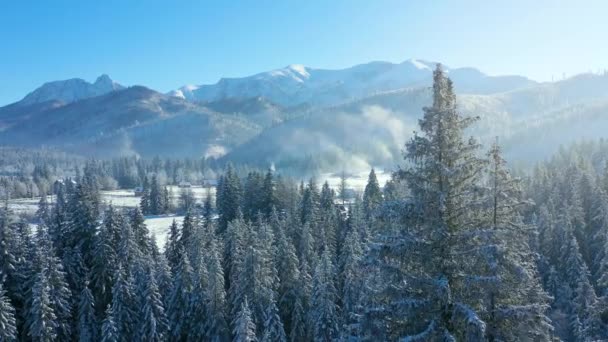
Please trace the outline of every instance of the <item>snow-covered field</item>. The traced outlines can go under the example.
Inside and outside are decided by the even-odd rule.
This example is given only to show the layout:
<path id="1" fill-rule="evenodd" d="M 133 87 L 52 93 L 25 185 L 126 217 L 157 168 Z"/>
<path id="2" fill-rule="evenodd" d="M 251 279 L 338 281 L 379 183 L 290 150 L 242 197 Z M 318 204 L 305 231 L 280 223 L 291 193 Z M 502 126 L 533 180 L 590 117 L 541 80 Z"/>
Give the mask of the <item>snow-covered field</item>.
<path id="1" fill-rule="evenodd" d="M 174 220 L 181 226 L 184 216 L 170 215 L 164 215 L 162 216 L 147 216 L 145 222 L 151 234 L 155 236 L 157 243 L 158 247 L 162 250 L 166 242 L 166 239 L 169 228 Z"/>
<path id="2" fill-rule="evenodd" d="M 101 199 L 106 205 L 111 204 L 116 207 L 127 208 L 134 208 L 140 204 L 140 197 L 135 195 L 133 190 L 122 190 L 101 191 Z M 13 211 L 17 213 L 32 214 L 36 212 L 38 203 L 41 199 L 37 196 L 36 198 L 20 199 L 14 199 L 9 201 L 9 206 Z M 192 187 L 191 190 L 199 203 L 202 203 L 205 199 L 209 192 L 213 202 L 215 194 L 215 188 Z M 177 205 L 181 189 L 176 186 L 168 186 L 169 190 L 172 195 L 172 200 L 175 205 Z M 49 198 L 49 202 L 54 199 Z"/>
<path id="3" fill-rule="evenodd" d="M 368 180 L 369 172 L 367 171 L 356 173 L 350 173 L 346 174 L 347 178 L 346 180 L 347 188 L 351 188 L 358 193 L 363 193 Z M 334 189 L 339 189 L 341 180 L 341 173 L 326 173 L 321 175 L 320 178 L 321 183 L 319 185 L 327 181 L 330 187 Z M 384 170 L 376 169 L 375 171 L 378 182 L 381 187 L 384 187 L 385 183 L 389 180 L 391 176 L 391 172 L 388 170 Z"/>
<path id="4" fill-rule="evenodd" d="M 147 216 L 145 221 L 151 233 L 155 235 L 159 247 L 163 248 L 168 230 L 173 220 L 176 220 L 180 225 L 183 220 L 183 216 L 173 215 L 164 215 L 160 216 Z M 140 201 L 140 197 L 135 195 L 133 190 L 113 190 L 101 192 L 102 201 L 107 205 L 111 204 L 116 207 L 121 208 L 133 208 L 139 205 Z M 16 214 L 35 215 L 40 198 L 33 198 L 29 199 L 14 199 L 9 202 L 9 206 Z M 347 183 L 347 187 L 353 189 L 357 192 L 362 193 L 367 183 L 369 171 L 353 174 L 348 174 Z M 206 188 L 195 186 L 190 188 L 196 198 L 198 203 L 202 203 L 208 194 L 212 197 L 213 202 L 215 198 L 215 188 Z M 321 185 L 326 180 L 332 188 L 338 189 L 340 184 L 340 173 L 328 173 L 321 175 L 319 180 Z M 381 170 L 376 170 L 376 174 L 380 185 L 383 186 L 390 177 L 390 172 L 386 172 Z M 169 190 L 174 204 L 177 205 L 181 189 L 177 186 L 169 186 Z M 49 201 L 54 200 L 49 197 Z"/>
<path id="5" fill-rule="evenodd" d="M 145 222 L 151 232 L 155 235 L 159 247 L 163 248 L 168 230 L 173 220 L 176 220 L 180 225 L 183 220 L 183 216 L 171 215 L 164 215 L 160 216 L 146 216 Z M 133 208 L 139 205 L 140 201 L 140 197 L 135 195 L 133 190 L 112 190 L 110 191 L 101 191 L 102 200 L 106 206 L 110 204 L 116 207 L 123 208 Z M 9 205 L 10 209 L 17 214 L 34 215 L 37 210 L 40 199 L 41 198 L 16 199 L 10 200 Z M 203 203 L 208 193 L 212 196 L 212 201 L 214 201 L 215 192 L 215 188 L 205 188 L 196 186 L 191 188 L 198 203 Z M 177 205 L 181 189 L 176 186 L 169 186 L 169 190 L 172 195 L 173 203 Z M 49 201 L 54 200 L 49 197 Z"/>

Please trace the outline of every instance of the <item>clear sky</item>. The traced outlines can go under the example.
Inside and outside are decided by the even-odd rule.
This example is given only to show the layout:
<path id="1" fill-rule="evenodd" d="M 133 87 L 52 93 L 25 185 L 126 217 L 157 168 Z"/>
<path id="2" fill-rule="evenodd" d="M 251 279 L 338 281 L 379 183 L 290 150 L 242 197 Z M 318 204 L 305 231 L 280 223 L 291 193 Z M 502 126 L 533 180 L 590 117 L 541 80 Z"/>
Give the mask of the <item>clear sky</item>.
<path id="1" fill-rule="evenodd" d="M 375 60 L 398 62 L 411 58 L 439 61 L 451 66 L 473 66 L 490 74 L 520 74 L 539 80 L 608 68 L 608 0 L 464 0 L 460 1 L 368 0 L 258 0 L 192 1 L 94 0 L 8 1 L 0 3 L 0 106 L 15 101 L 46 81 L 79 77 L 91 81 L 104 72 L 123 85 L 141 84 L 163 92 L 188 84 L 214 83 L 221 77 L 243 76 L 296 63 L 318 68 L 340 68 Z"/>

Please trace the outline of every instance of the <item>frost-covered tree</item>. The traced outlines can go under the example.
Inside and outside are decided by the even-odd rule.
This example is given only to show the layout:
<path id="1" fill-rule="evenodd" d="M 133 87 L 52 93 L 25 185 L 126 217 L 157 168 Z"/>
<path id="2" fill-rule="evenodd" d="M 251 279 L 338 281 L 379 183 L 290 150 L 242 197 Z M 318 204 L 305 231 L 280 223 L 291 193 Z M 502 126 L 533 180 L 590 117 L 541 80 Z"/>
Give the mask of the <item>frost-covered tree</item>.
<path id="1" fill-rule="evenodd" d="M 133 337 L 133 336 L 137 314 L 137 305 L 134 288 L 133 279 L 130 274 L 129 274 L 119 265 L 115 275 L 115 282 L 112 289 L 112 299 L 111 310 L 113 322 L 116 328 L 118 339 L 120 341 L 130 341 Z"/>
<path id="2" fill-rule="evenodd" d="M 19 243 L 19 238 L 16 232 L 13 214 L 8 207 L 8 202 L 5 202 L 0 209 L 0 281 L 4 282 L 4 286 L 9 292 L 9 297 L 15 298 L 19 291 L 20 276 L 18 273 L 18 254 L 16 247 Z"/>
<path id="3" fill-rule="evenodd" d="M 216 198 L 216 207 L 219 215 L 218 224 L 218 229 L 221 234 L 227 229 L 228 223 L 236 218 L 239 211 L 242 198 L 242 192 L 240 180 L 234 169 L 231 165 L 228 165 L 224 175 L 219 180 Z"/>
<path id="4" fill-rule="evenodd" d="M 85 285 L 80 295 L 78 309 L 78 340 L 82 342 L 97 340 L 98 333 L 94 309 L 94 300 L 92 292 L 89 289 L 88 284 Z"/>
<path id="5" fill-rule="evenodd" d="M 123 219 L 122 216 L 111 204 L 105 212 L 104 219 L 95 238 L 94 247 L 94 251 L 95 257 L 91 269 L 91 286 L 96 302 L 96 307 L 100 316 L 111 301 L 112 295 L 111 289 L 114 283 L 114 277 L 118 260 L 117 251 Z"/>
<path id="6" fill-rule="evenodd" d="M 286 342 L 287 339 L 283 324 L 279 315 L 279 310 L 273 297 L 267 309 L 265 315 L 262 342 Z"/>
<path id="7" fill-rule="evenodd" d="M 145 219 L 140 209 L 136 207 L 135 209 L 131 210 L 129 217 L 131 228 L 136 245 L 139 250 L 139 254 L 147 256 L 151 255 L 153 247 L 149 230 L 144 222 Z"/>
<path id="8" fill-rule="evenodd" d="M 34 250 L 33 257 L 33 262 L 29 269 L 32 273 L 34 284 L 41 279 L 41 274 L 44 273 L 48 294 L 49 305 L 53 312 L 55 333 L 58 339 L 70 339 L 72 335 L 73 317 L 73 304 L 77 304 L 78 300 L 73 298 L 66 279 L 67 275 L 59 258 L 55 256 L 55 252 L 46 227 L 42 224 L 37 227 L 36 236 L 36 246 L 30 248 Z M 28 302 L 28 311 L 32 310 L 36 298 L 28 286 L 26 292 L 30 292 L 31 295 Z"/>
<path id="9" fill-rule="evenodd" d="M 228 323 L 226 318 L 227 310 L 226 292 L 224 286 L 224 275 L 221 263 L 220 254 L 218 249 L 217 242 L 213 239 L 209 248 L 207 260 L 208 276 L 207 297 L 208 295 L 207 314 L 205 328 L 207 334 L 207 338 L 211 341 L 225 341 L 229 335 Z"/>
<path id="10" fill-rule="evenodd" d="M 542 289 L 536 270 L 536 257 L 529 245 L 532 227 L 524 224 L 520 212 L 529 204 L 522 197 L 522 191 L 518 179 L 511 176 L 498 144 L 494 143 L 488 154 L 489 160 L 487 180 L 487 205 L 488 209 L 487 224 L 490 228 L 486 231 L 482 231 L 477 235 L 483 240 L 482 253 L 482 260 L 477 271 L 481 286 L 471 282 L 471 289 L 487 290 L 487 297 L 480 301 L 480 305 L 486 307 L 487 314 L 482 314 L 481 318 L 486 322 L 486 334 L 489 341 L 530 339 L 549 340 L 553 329 L 546 315 L 548 298 Z"/>
<path id="11" fill-rule="evenodd" d="M 165 310 L 168 308 L 173 288 L 173 278 L 171 270 L 167 261 L 164 255 L 160 254 L 155 261 L 154 267 L 155 271 L 155 276 L 161 295 Z"/>
<path id="12" fill-rule="evenodd" d="M 57 337 L 57 319 L 50 302 L 49 285 L 48 279 L 46 274 L 46 270 L 42 270 L 38 275 L 35 283 L 32 289 L 32 303 L 28 313 L 27 324 L 27 336 L 35 341 L 46 342 L 54 341 Z"/>
<path id="13" fill-rule="evenodd" d="M 363 208 L 365 215 L 366 219 L 371 219 L 378 208 L 382 202 L 382 192 L 374 169 L 372 169 L 368 177 L 368 181 L 364 191 L 363 198 Z"/>
<path id="14" fill-rule="evenodd" d="M 257 341 L 256 330 L 256 326 L 252 318 L 252 314 L 249 308 L 248 301 L 246 297 L 245 297 L 242 303 L 241 308 L 238 314 L 233 323 L 234 327 L 233 332 L 234 337 L 233 342 L 253 342 Z"/>
<path id="15" fill-rule="evenodd" d="M 370 320 L 379 320 L 387 325 L 384 330 L 388 339 L 407 338 L 417 338 L 421 340 L 476 340 L 485 338 L 485 323 L 479 318 L 478 309 L 468 299 L 469 283 L 482 280 L 476 268 L 483 246 L 473 244 L 480 228 L 482 213 L 479 193 L 479 183 L 485 162 L 477 156 L 479 145 L 474 139 L 466 139 L 463 135 L 474 119 L 461 116 L 457 109 L 456 99 L 451 82 L 439 65 L 434 72 L 433 102 L 431 107 L 424 108 L 424 117 L 418 122 L 422 133 L 417 133 L 406 145 L 405 153 L 406 167 L 397 173 L 408 185 L 410 193 L 399 205 L 397 210 L 386 212 L 382 217 L 387 227 L 376 239 L 371 248 L 371 263 L 376 266 L 383 283 L 374 283 L 375 305 L 367 310 L 367 326 L 374 326 Z"/>
<path id="16" fill-rule="evenodd" d="M 124 340 L 121 338 L 118 327 L 115 321 L 114 313 L 111 305 L 108 305 L 105 313 L 105 317 L 102 324 L 101 333 L 101 342 L 120 342 Z"/>
<path id="17" fill-rule="evenodd" d="M 274 208 L 276 208 L 279 204 L 275 188 L 276 187 L 273 172 L 270 168 L 266 174 L 264 178 L 261 191 L 262 195 L 260 205 L 260 210 L 266 218 L 270 218 L 271 215 Z"/>
<path id="18" fill-rule="evenodd" d="M 137 290 L 139 298 L 139 307 L 137 319 L 137 329 L 134 336 L 134 341 L 164 341 L 168 338 L 169 326 L 162 299 L 151 265 L 147 265 L 144 274 L 139 277 L 139 282 L 137 285 Z"/>
<path id="19" fill-rule="evenodd" d="M 313 281 L 313 290 L 311 306 L 311 318 L 314 329 L 313 335 L 314 341 L 331 341 L 338 337 L 339 325 L 338 309 L 336 304 L 337 294 L 334 283 L 334 279 L 335 271 L 329 251 L 325 251 L 322 256 L 315 270 Z"/>
<path id="20" fill-rule="evenodd" d="M 189 313 L 191 309 L 190 305 L 192 292 L 194 287 L 193 270 L 189 262 L 188 254 L 184 251 L 180 251 L 181 259 L 174 277 L 174 284 L 167 310 L 167 314 L 169 322 L 170 333 L 173 339 L 179 340 L 183 340 L 187 338 L 191 324 Z"/>
<path id="21" fill-rule="evenodd" d="M 283 227 L 278 227 L 276 237 L 276 265 L 277 273 L 279 278 L 277 291 L 279 311 L 284 323 L 286 332 L 291 330 L 291 313 L 293 312 L 300 285 L 299 259 L 296 254 L 296 250 L 285 234 Z"/>
<path id="22" fill-rule="evenodd" d="M 0 342 L 11 342 L 17 340 L 17 330 L 15 314 L 15 310 L 12 305 L 9 299 L 6 295 L 6 291 L 3 287 L 1 280 L 0 283 Z"/>
<path id="23" fill-rule="evenodd" d="M 238 265 L 238 275 L 234 284 L 235 290 L 232 304 L 234 308 L 240 307 L 244 298 L 249 298 L 253 321 L 260 325 L 258 328 L 262 328 L 260 323 L 264 321 L 264 316 L 266 309 L 275 295 L 274 285 L 277 281 L 277 277 L 273 257 L 271 246 L 273 239 L 271 229 L 267 224 L 262 224 L 258 226 L 259 232 L 254 231 L 252 226 L 248 232 L 246 232 L 245 249 L 242 255 L 242 260 Z"/>
<path id="24" fill-rule="evenodd" d="M 364 283 L 363 281 L 364 275 L 361 262 L 363 255 L 359 233 L 356 229 L 350 229 L 347 233 L 339 258 L 339 283 L 341 306 L 342 322 L 343 326 L 341 330 L 342 334 L 348 336 L 356 335 L 357 325 L 359 323 L 362 312 L 361 302 L 364 289 Z"/>
<path id="25" fill-rule="evenodd" d="M 177 223 L 176 220 L 173 220 L 169 230 L 164 253 L 167 261 L 172 272 L 176 273 L 181 257 L 180 253 L 181 247 L 180 241 L 181 239 L 181 232 Z"/>

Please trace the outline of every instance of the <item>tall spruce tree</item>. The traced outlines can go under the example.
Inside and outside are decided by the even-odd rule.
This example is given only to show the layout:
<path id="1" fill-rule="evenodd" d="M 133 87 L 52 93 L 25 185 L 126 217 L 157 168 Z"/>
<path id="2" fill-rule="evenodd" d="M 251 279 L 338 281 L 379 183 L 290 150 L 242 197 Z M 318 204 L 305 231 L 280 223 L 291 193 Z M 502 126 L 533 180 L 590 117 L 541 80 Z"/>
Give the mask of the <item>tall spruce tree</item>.
<path id="1" fill-rule="evenodd" d="M 93 341 L 98 339 L 98 334 L 94 308 L 94 299 L 91 291 L 90 291 L 87 283 L 80 294 L 78 309 L 78 339 L 80 342 Z"/>
<path id="2" fill-rule="evenodd" d="M 152 265 L 146 265 L 146 270 L 139 278 L 137 289 L 139 300 L 139 307 L 137 319 L 137 328 L 134 334 L 134 341 L 152 341 L 157 342 L 164 341 L 168 338 L 169 326 L 160 291 L 157 285 L 155 277 L 153 273 Z"/>
<path id="3" fill-rule="evenodd" d="M 226 292 L 224 286 L 224 273 L 222 268 L 219 248 L 217 243 L 214 238 L 210 244 L 207 258 L 208 270 L 208 281 L 207 294 L 208 298 L 207 309 L 207 316 L 205 329 L 207 333 L 207 339 L 214 342 L 227 341 L 229 334 L 228 324 L 226 316 L 227 312 Z"/>
<path id="4" fill-rule="evenodd" d="M 338 309 L 336 304 L 337 298 L 337 292 L 335 288 L 334 281 L 335 270 L 332 261 L 332 257 L 327 249 L 323 254 L 316 268 L 313 279 L 313 291 L 311 307 L 311 317 L 314 328 L 313 339 L 320 342 L 331 341 L 338 337 L 339 325 Z"/>
<path id="5" fill-rule="evenodd" d="M 32 289 L 32 303 L 28 313 L 27 326 L 27 334 L 32 341 L 49 342 L 54 341 L 57 337 L 57 324 L 56 317 L 50 302 L 49 285 L 46 273 L 48 272 L 44 269 L 38 273 L 36 281 Z"/>
<path id="6" fill-rule="evenodd" d="M 169 319 L 169 325 L 171 338 L 177 340 L 186 340 L 191 326 L 191 320 L 189 315 L 191 308 L 190 304 L 192 292 L 194 287 L 193 271 L 186 251 L 180 251 L 181 259 L 174 276 L 175 278 L 173 289 L 167 310 L 167 315 Z"/>
<path id="7" fill-rule="evenodd" d="M 383 198 L 379 183 L 374 169 L 372 169 L 368 177 L 368 181 L 364 191 L 363 198 L 363 210 L 365 214 L 366 219 L 369 220 L 371 219 L 382 202 Z"/>
<path id="8" fill-rule="evenodd" d="M 485 338 L 485 324 L 479 317 L 477 310 L 468 299 L 468 283 L 483 279 L 477 276 L 478 270 L 472 267 L 480 257 L 482 246 L 472 245 L 476 233 L 480 227 L 481 206 L 478 200 L 478 186 L 485 162 L 477 156 L 479 145 L 474 139 L 465 139 L 464 132 L 475 119 L 460 116 L 456 106 L 456 99 L 451 82 L 439 64 L 434 74 L 432 107 L 424 108 L 424 116 L 419 122 L 421 134 L 417 134 L 407 143 L 405 152 L 406 168 L 398 172 L 409 187 L 411 195 L 403 201 L 401 215 L 387 215 L 389 229 L 377 237 L 371 251 L 373 261 L 386 279 L 393 279 L 375 289 L 377 301 L 375 307 L 368 309 L 368 319 L 380 319 L 386 323 L 386 333 L 389 339 L 416 337 L 421 340 L 476 340 Z"/>
<path id="9" fill-rule="evenodd" d="M 237 214 L 240 210 L 240 204 L 242 200 L 242 193 L 240 180 L 234 168 L 229 164 L 224 174 L 220 179 L 217 190 L 216 203 L 216 207 L 219 215 L 218 222 L 218 229 L 220 233 L 223 233 L 227 228 L 229 222 L 237 218 Z"/>

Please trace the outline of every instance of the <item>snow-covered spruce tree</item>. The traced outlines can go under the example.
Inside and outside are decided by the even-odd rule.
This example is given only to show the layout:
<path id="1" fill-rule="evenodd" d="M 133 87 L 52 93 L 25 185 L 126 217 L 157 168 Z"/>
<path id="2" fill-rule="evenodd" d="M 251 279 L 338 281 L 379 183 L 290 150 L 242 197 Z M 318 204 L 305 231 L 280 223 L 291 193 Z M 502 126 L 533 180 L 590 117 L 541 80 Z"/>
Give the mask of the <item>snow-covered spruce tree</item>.
<path id="1" fill-rule="evenodd" d="M 43 222 L 47 224 L 50 222 L 50 210 L 48 200 L 46 195 L 42 195 L 38 203 L 38 208 L 36 212 L 36 218 L 37 218 L 39 222 Z"/>
<path id="2" fill-rule="evenodd" d="M 227 290 L 230 317 L 234 317 L 234 314 L 240 310 L 240 305 L 237 298 L 240 298 L 238 287 L 238 279 L 240 274 L 240 270 L 242 266 L 245 249 L 246 236 L 251 229 L 248 223 L 245 222 L 242 215 L 239 210 L 236 219 L 229 223 L 227 228 L 223 235 L 224 238 L 223 265 L 225 272 L 225 286 Z"/>
<path id="3" fill-rule="evenodd" d="M 50 216 L 48 224 L 49 230 L 49 234 L 60 257 L 63 257 L 62 253 L 64 244 L 63 235 L 67 229 L 66 227 L 68 223 L 67 206 L 67 199 L 66 186 L 60 182 L 55 182 L 54 188 L 55 188 L 54 204 L 50 211 Z"/>
<path id="4" fill-rule="evenodd" d="M 205 326 L 205 330 L 209 341 L 219 342 L 228 340 L 229 334 L 228 324 L 226 319 L 227 307 L 226 294 L 224 286 L 224 275 L 221 263 L 219 247 L 217 242 L 213 239 L 210 244 L 207 256 L 208 279 L 207 294 L 208 298 L 207 309 L 207 314 Z"/>
<path id="5" fill-rule="evenodd" d="M 178 245 L 186 251 L 189 257 L 189 262 L 195 273 L 199 271 L 202 256 L 201 254 L 200 241 L 201 237 L 198 233 L 198 226 L 197 221 L 192 213 L 189 210 L 186 214 L 182 223 L 182 227 Z"/>
<path id="6" fill-rule="evenodd" d="M 135 242 L 139 250 L 139 254 L 144 256 L 148 256 L 152 255 L 152 250 L 153 248 L 150 233 L 144 221 L 145 219 L 140 209 L 136 207 L 136 208 L 131 210 L 129 217 L 129 219 Z"/>
<path id="7" fill-rule="evenodd" d="M 17 341 L 17 330 L 15 314 L 15 310 L 12 305 L 9 299 L 6 295 L 6 291 L 3 287 L 2 281 L 0 281 L 0 342 L 8 342 Z"/>
<path id="8" fill-rule="evenodd" d="M 242 203 L 242 209 L 245 220 L 250 221 L 254 221 L 259 213 L 262 209 L 261 208 L 263 197 L 262 189 L 263 183 L 263 177 L 260 173 L 256 172 L 249 172 L 244 182 L 243 188 Z"/>
<path id="9" fill-rule="evenodd" d="M 213 212 L 213 207 L 211 199 L 212 197 L 208 189 L 208 192 L 205 197 L 205 199 L 203 203 L 202 214 L 203 224 L 206 226 L 210 226 L 212 222 Z"/>
<path id="10" fill-rule="evenodd" d="M 177 223 L 174 218 L 170 227 L 165 247 L 164 253 L 169 266 L 172 272 L 174 273 L 177 271 L 180 260 L 181 260 L 180 249 L 181 232 Z"/>
<path id="11" fill-rule="evenodd" d="M 468 289 L 472 283 L 485 279 L 479 276 L 481 255 L 485 246 L 478 244 L 475 235 L 480 234 L 483 214 L 479 185 L 486 162 L 477 156 L 479 145 L 474 139 L 464 139 L 465 130 L 473 123 L 475 119 L 461 116 L 457 108 L 452 84 L 439 64 L 433 75 L 433 105 L 424 109 L 424 116 L 419 122 L 421 134 L 416 134 L 406 145 L 405 153 L 406 166 L 397 173 L 408 185 L 410 194 L 395 211 L 383 213 L 381 219 L 385 221 L 386 230 L 376 237 L 367 260 L 377 268 L 372 274 L 379 276 L 382 282 L 375 281 L 373 306 L 367 309 L 366 328 L 382 326 L 387 339 L 434 340 L 450 341 L 459 340 L 479 341 L 485 338 L 486 324 L 478 317 L 482 307 L 475 307 L 479 303 L 469 301 Z M 483 292 L 478 295 L 485 295 L 487 288 L 482 286 Z"/>
<path id="12" fill-rule="evenodd" d="M 249 308 L 247 297 L 245 297 L 242 303 L 241 308 L 238 314 L 233 323 L 234 327 L 233 333 L 234 337 L 233 342 L 253 342 L 257 341 L 256 330 L 256 326 L 252 318 L 252 314 Z"/>
<path id="13" fill-rule="evenodd" d="M 135 294 L 133 280 L 132 276 L 123 269 L 122 265 L 119 265 L 115 275 L 115 282 L 112 289 L 112 303 L 111 305 L 112 319 L 114 323 L 119 341 L 131 341 L 133 337 L 133 330 L 137 311 Z"/>
<path id="14" fill-rule="evenodd" d="M 112 288 L 118 260 L 116 249 L 119 241 L 123 218 L 122 216 L 111 204 L 105 212 L 103 222 L 98 231 L 95 237 L 94 248 L 95 259 L 94 257 L 91 272 L 91 289 L 96 300 L 95 307 L 100 318 L 104 314 L 104 310 L 111 301 L 112 295 Z"/>
<path id="15" fill-rule="evenodd" d="M 271 229 L 267 224 L 262 223 L 258 225 L 258 231 L 253 230 L 251 226 L 248 232 L 246 232 L 245 245 L 245 249 L 238 267 L 238 275 L 234 284 L 235 290 L 234 295 L 231 299 L 233 308 L 238 308 L 246 296 L 249 300 L 253 320 L 261 331 L 263 326 L 265 312 L 272 299 L 276 297 L 274 285 L 278 282 L 271 248 L 273 240 Z"/>
<path id="16" fill-rule="evenodd" d="M 311 301 L 310 314 L 314 329 L 313 334 L 313 339 L 318 342 L 331 341 L 338 337 L 339 327 L 339 315 L 336 303 L 337 297 L 337 292 L 335 288 L 334 281 L 335 270 L 332 261 L 332 256 L 327 249 L 321 257 L 316 267 L 313 279 L 313 292 Z"/>
<path id="17" fill-rule="evenodd" d="M 57 337 L 57 326 L 56 317 L 51 306 L 49 290 L 49 285 L 47 277 L 47 270 L 45 269 L 38 273 L 37 279 L 32 289 L 32 303 L 27 316 L 27 336 L 34 341 L 47 342 L 54 341 Z"/>
<path id="18" fill-rule="evenodd" d="M 150 341 L 157 342 L 164 341 L 168 338 L 169 326 L 161 295 L 154 276 L 152 265 L 148 264 L 145 271 L 139 278 L 137 286 L 137 290 L 139 298 L 139 309 L 137 319 L 137 326 L 134 335 L 134 341 Z"/>
<path id="19" fill-rule="evenodd" d="M 532 228 L 522 222 L 521 211 L 528 203 L 522 199 L 522 191 L 518 179 L 511 176 L 498 144 L 494 143 L 488 155 L 490 161 L 487 174 L 487 224 L 488 230 L 479 232 L 476 237 L 482 241 L 482 255 L 485 259 L 480 261 L 477 280 L 486 280 L 470 282 L 471 297 L 466 301 L 473 304 L 476 296 L 479 303 L 473 307 L 485 307 L 480 316 L 486 323 L 486 334 L 488 341 L 519 340 L 550 340 L 553 328 L 549 319 L 545 316 L 549 299 L 542 289 L 536 270 L 537 257 L 532 251 L 529 245 Z M 486 292 L 487 298 L 478 294 Z"/>
<path id="20" fill-rule="evenodd" d="M 189 258 L 186 251 L 180 251 L 181 259 L 174 277 L 174 284 L 167 310 L 167 316 L 169 320 L 169 325 L 171 338 L 177 340 L 186 340 L 191 326 L 191 322 L 189 314 L 191 309 L 190 300 L 194 286 L 193 270 L 189 262 Z"/>
<path id="21" fill-rule="evenodd" d="M 101 332 L 101 342 L 120 342 L 125 340 L 121 339 L 117 324 L 116 323 L 114 313 L 111 305 L 108 306 L 105 312 L 105 317 L 102 323 Z"/>
<path id="22" fill-rule="evenodd" d="M 73 305 L 77 305 L 78 301 L 77 298 L 73 298 L 66 279 L 67 275 L 60 260 L 55 254 L 46 226 L 41 224 L 37 227 L 36 236 L 36 247 L 30 247 L 35 250 L 32 265 L 29 269 L 32 273 L 34 281 L 33 285 L 27 284 L 33 287 L 40 278 L 40 273 L 43 273 L 46 281 L 49 301 L 49 305 L 53 312 L 56 338 L 62 340 L 67 340 L 72 337 L 73 315 Z M 28 302 L 28 310 L 31 310 L 36 299 L 28 286 L 24 291 L 31 294 Z"/>
<path id="23" fill-rule="evenodd" d="M 3 283 L 4 287 L 8 293 L 9 298 L 16 304 L 24 300 L 23 295 L 19 294 L 23 276 L 19 271 L 19 254 L 16 248 L 19 244 L 18 237 L 13 219 L 13 214 L 8 207 L 8 201 L 0 205 L 0 283 Z"/>
<path id="24" fill-rule="evenodd" d="M 271 298 L 271 302 L 267 309 L 265 314 L 263 335 L 262 342 L 287 342 L 287 339 L 283 324 L 279 315 L 279 311 L 274 298 Z"/>
<path id="25" fill-rule="evenodd" d="M 293 311 L 300 285 L 299 261 L 294 247 L 285 234 L 284 224 L 280 222 L 275 235 L 276 243 L 276 257 L 275 257 L 277 273 L 279 278 L 277 293 L 279 311 L 285 327 L 286 332 L 291 330 L 291 314 Z"/>
<path id="26" fill-rule="evenodd" d="M 260 209 L 262 213 L 268 220 L 271 216 L 272 212 L 279 204 L 279 202 L 275 188 L 276 187 L 272 169 L 269 169 L 266 174 L 264 178 L 262 189 L 262 196 L 260 205 Z"/>
<path id="27" fill-rule="evenodd" d="M 312 233 L 312 226 L 310 222 L 304 223 L 300 232 L 300 238 L 298 246 L 298 257 L 301 262 L 305 261 L 309 267 L 311 267 L 316 264 L 317 254 L 315 250 L 315 240 Z"/>
<path id="28" fill-rule="evenodd" d="M 342 321 L 341 336 L 358 336 L 360 327 L 357 325 L 360 321 L 362 313 L 361 303 L 364 284 L 363 281 L 364 275 L 361 263 L 363 252 L 358 230 L 351 228 L 347 233 L 339 258 L 339 283 L 341 306 Z"/>
<path id="29" fill-rule="evenodd" d="M 239 211 L 242 198 L 242 192 L 240 180 L 233 167 L 229 164 L 224 174 L 221 178 L 217 188 L 216 205 L 219 217 L 218 222 L 218 232 L 222 233 L 227 229 L 228 223 L 235 219 Z"/>
<path id="30" fill-rule="evenodd" d="M 139 206 L 143 214 L 149 214 L 151 213 L 150 202 L 150 184 L 147 175 L 145 175 L 143 180 L 142 187 L 143 193 L 140 200 L 140 204 Z"/>
<path id="31" fill-rule="evenodd" d="M 293 306 L 292 312 L 290 314 L 290 323 L 289 340 L 292 342 L 305 341 L 309 340 L 308 335 L 308 331 L 310 330 L 308 326 L 308 320 L 306 316 L 306 311 L 303 304 L 303 300 L 301 295 L 299 292 L 298 295 L 295 299 Z"/>
<path id="32" fill-rule="evenodd" d="M 163 254 L 159 254 L 156 260 L 154 265 L 155 271 L 155 278 L 159 288 L 164 306 L 166 312 L 169 305 L 170 300 L 173 287 L 173 280 L 172 273 L 165 256 Z"/>
<path id="33" fill-rule="evenodd" d="M 145 214 L 160 215 L 166 213 L 166 206 L 164 192 L 167 189 L 161 185 L 156 174 L 154 174 L 150 183 L 149 204 L 149 212 Z"/>
<path id="34" fill-rule="evenodd" d="M 94 239 L 97 229 L 97 221 L 99 214 L 100 197 L 96 187 L 88 186 L 87 183 L 80 183 L 76 185 L 75 191 L 70 197 L 68 204 L 68 216 L 69 226 L 67 227 L 68 231 L 64 233 L 64 238 L 70 248 L 78 248 L 87 267 L 91 267 L 90 266 L 94 257 Z"/>
<path id="35" fill-rule="evenodd" d="M 365 216 L 368 221 L 372 218 L 375 212 L 381 204 L 383 199 L 382 194 L 376 174 L 374 169 L 372 169 L 368 177 L 368 181 L 364 191 L 363 198 L 363 209 Z"/>
<path id="36" fill-rule="evenodd" d="M 188 316 L 191 324 L 188 330 L 188 338 L 195 340 L 204 340 L 207 334 L 206 330 L 207 310 L 208 295 L 207 291 L 208 285 L 208 269 L 205 260 L 201 258 L 198 262 L 198 267 L 193 269 L 193 276 L 194 278 L 193 289 L 190 296 L 190 302 Z"/>
<path id="37" fill-rule="evenodd" d="M 117 262 L 120 265 L 124 265 L 126 273 L 130 276 L 135 276 L 135 271 L 141 269 L 143 257 L 137 244 L 135 238 L 131 225 L 126 219 L 123 219 L 120 228 L 120 237 L 116 246 Z"/>
<path id="38" fill-rule="evenodd" d="M 98 339 L 98 329 L 95 317 L 94 306 L 94 299 L 91 291 L 90 291 L 87 283 L 80 294 L 78 309 L 78 340 L 81 342 L 94 341 Z"/>
<path id="39" fill-rule="evenodd" d="M 320 199 L 320 195 L 314 178 L 311 178 L 305 188 L 303 188 L 303 192 L 301 202 L 301 221 L 303 224 L 308 222 L 312 227 L 313 231 L 316 227 L 319 213 Z"/>

